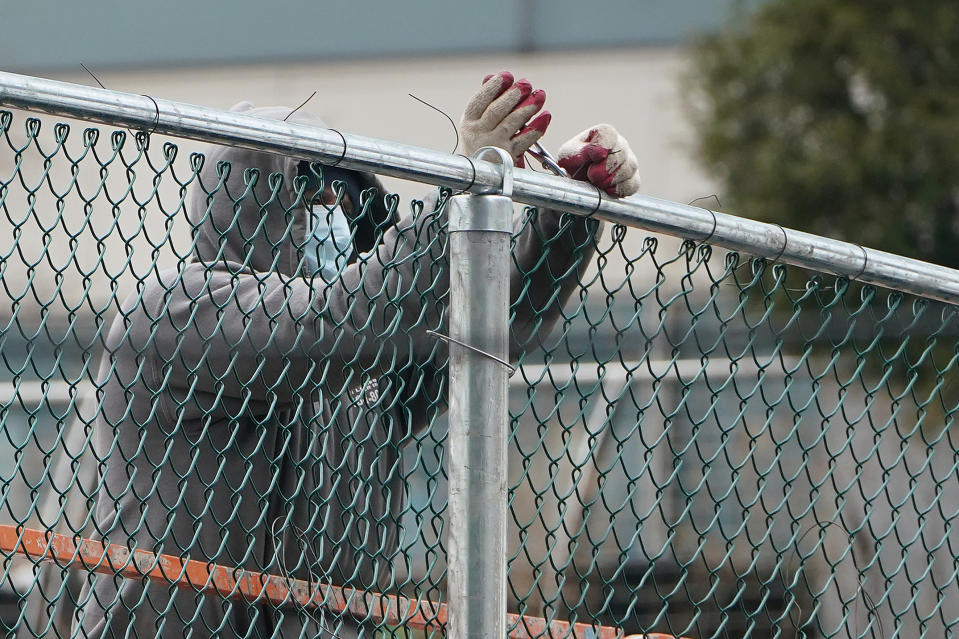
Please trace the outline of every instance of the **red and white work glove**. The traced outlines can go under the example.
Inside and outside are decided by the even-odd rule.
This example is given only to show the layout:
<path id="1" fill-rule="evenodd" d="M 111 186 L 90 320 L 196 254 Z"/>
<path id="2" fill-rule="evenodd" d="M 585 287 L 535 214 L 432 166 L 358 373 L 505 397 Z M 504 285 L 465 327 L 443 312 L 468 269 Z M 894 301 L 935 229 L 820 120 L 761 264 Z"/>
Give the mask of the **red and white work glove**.
<path id="1" fill-rule="evenodd" d="M 465 155 L 470 156 L 481 147 L 492 146 L 504 149 L 512 156 L 517 167 L 525 167 L 524 152 L 544 135 L 552 115 L 545 110 L 530 121 L 543 107 L 547 95 L 541 89 L 534 90 L 528 80 L 522 79 L 514 82 L 514 76 L 506 71 L 485 77 L 482 88 L 469 100 L 459 126 Z"/>
<path id="2" fill-rule="evenodd" d="M 637 159 L 626 141 L 610 124 L 599 124 L 582 132 L 562 145 L 559 149 L 557 163 L 568 171 L 572 178 L 591 183 L 611 196 L 624 197 L 634 194 L 639 190 L 640 184 Z"/>
<path id="3" fill-rule="evenodd" d="M 525 167 L 524 153 L 543 136 L 551 120 L 551 114 L 547 111 L 538 114 L 545 102 L 545 91 L 535 90 L 526 78 L 515 81 L 511 73 L 505 71 L 486 77 L 481 88 L 469 101 L 459 126 L 465 155 L 470 156 L 481 147 L 492 146 L 504 149 L 512 156 L 517 167 Z M 612 196 L 623 197 L 636 193 L 640 185 L 637 160 L 625 139 L 609 124 L 599 124 L 581 133 L 565 143 L 559 148 L 558 163 L 575 179 L 590 182 Z"/>

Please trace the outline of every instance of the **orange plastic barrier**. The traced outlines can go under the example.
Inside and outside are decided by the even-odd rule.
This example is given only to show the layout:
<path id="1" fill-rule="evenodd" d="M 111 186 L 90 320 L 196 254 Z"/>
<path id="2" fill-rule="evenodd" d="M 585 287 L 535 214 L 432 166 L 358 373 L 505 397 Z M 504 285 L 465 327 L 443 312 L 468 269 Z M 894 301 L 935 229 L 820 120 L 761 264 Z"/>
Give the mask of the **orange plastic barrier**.
<path id="1" fill-rule="evenodd" d="M 389 625 L 404 626 L 416 629 L 441 631 L 448 618 L 447 605 L 430 601 L 357 590 L 193 560 L 184 560 L 171 555 L 157 554 L 142 550 L 131 551 L 124 546 L 9 525 L 0 525 L 0 550 L 8 554 L 18 553 L 43 561 L 51 561 L 60 566 L 136 579 L 147 579 L 211 595 L 279 606 L 292 604 L 306 609 L 317 608 Z M 618 628 L 560 621 L 547 622 L 544 618 L 508 614 L 509 639 L 530 639 L 537 636 L 570 637 L 577 639 L 620 639 L 624 633 Z M 657 634 L 641 635 L 646 639 L 677 639 L 671 635 Z"/>

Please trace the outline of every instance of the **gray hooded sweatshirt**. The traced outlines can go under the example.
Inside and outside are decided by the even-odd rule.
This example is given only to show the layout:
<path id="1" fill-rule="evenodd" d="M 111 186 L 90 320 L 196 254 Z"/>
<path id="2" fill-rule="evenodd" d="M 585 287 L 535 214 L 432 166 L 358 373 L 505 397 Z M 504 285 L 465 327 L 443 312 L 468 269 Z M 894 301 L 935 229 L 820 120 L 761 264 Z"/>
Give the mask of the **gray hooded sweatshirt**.
<path id="1" fill-rule="evenodd" d="M 193 254 L 176 268 L 149 275 L 124 302 L 110 329 L 98 379 L 100 408 L 96 426 L 96 454 L 102 462 L 95 511 L 97 536 L 109 542 L 266 573 L 287 575 L 365 590 L 390 590 L 405 486 L 400 459 L 401 447 L 444 411 L 446 346 L 425 331 L 444 332 L 449 270 L 444 195 L 435 196 L 403 213 L 381 187 L 364 192 L 362 213 L 381 224 L 376 249 L 359 255 L 332 283 L 302 274 L 302 252 L 309 216 L 296 159 L 227 147 L 212 147 L 207 154 L 187 212 L 196 232 Z M 87 637 L 271 637 L 354 636 L 363 625 L 361 621 L 299 610 L 202 595 L 167 584 L 90 575 L 80 597 L 79 626 Z M 591 256 L 598 222 L 544 211 L 516 216 L 511 279 L 513 356 L 549 330 Z M 284 118 L 289 108 L 252 109 L 260 117 Z M 291 120 L 323 126 L 315 117 L 298 112 Z"/>

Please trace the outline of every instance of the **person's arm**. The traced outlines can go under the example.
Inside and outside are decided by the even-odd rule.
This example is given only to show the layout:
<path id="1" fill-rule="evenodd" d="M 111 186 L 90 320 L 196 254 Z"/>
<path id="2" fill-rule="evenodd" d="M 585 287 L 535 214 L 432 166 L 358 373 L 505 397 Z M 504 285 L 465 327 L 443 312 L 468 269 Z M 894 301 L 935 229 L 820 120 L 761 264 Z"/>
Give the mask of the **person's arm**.
<path id="1" fill-rule="evenodd" d="M 560 316 L 561 309 L 580 281 L 596 250 L 595 241 L 603 229 L 599 221 L 543 208 L 534 215 L 520 214 L 514 217 L 514 232 L 510 278 L 511 307 L 510 355 L 515 361 L 524 350 L 535 348 L 534 338 L 548 334 Z M 543 105 L 546 93 L 534 90 L 524 79 L 514 83 L 512 74 L 504 72 L 486 77 L 481 88 L 469 102 L 460 123 L 465 152 L 470 155 L 483 146 L 497 146 L 508 151 L 517 166 L 523 166 L 523 155 L 530 146 L 541 138 L 551 118 L 546 111 L 529 120 Z M 598 125 L 581 133 L 561 146 L 559 160 L 574 179 L 591 182 L 610 197 L 623 197 L 635 193 L 639 187 L 637 160 L 625 140 L 610 125 Z M 445 407 L 444 349 L 441 356 L 434 355 L 430 365 L 412 366 L 408 369 L 406 403 L 411 415 L 414 430 L 426 424 Z"/>
<path id="2" fill-rule="evenodd" d="M 403 218 L 387 231 L 376 249 L 344 269 L 339 279 L 325 287 L 318 281 L 272 273 L 230 272 L 216 265 L 192 264 L 175 280 L 144 296 L 148 318 L 135 324 L 157 347 L 159 375 L 181 390 L 216 398 L 271 404 L 292 402 L 319 385 L 333 392 L 348 384 L 396 370 L 423 371 L 425 377 L 445 365 L 447 346 L 426 332 L 429 328 L 446 334 L 444 322 L 450 280 L 444 202 Z M 530 333 L 548 329 L 593 254 L 598 223 L 544 210 L 533 221 L 517 215 L 511 279 L 514 316 L 514 344 L 520 348 Z M 550 116 L 544 112 L 523 126 L 542 106 L 543 94 L 503 73 L 489 78 L 468 105 L 462 126 L 465 149 L 470 152 L 483 145 L 506 146 L 517 161 L 525 150 L 543 135 Z M 560 157 L 583 169 L 571 172 L 594 182 L 603 176 L 596 146 L 604 146 L 608 156 L 632 157 L 617 139 L 569 141 Z M 635 159 L 612 171 L 614 175 L 633 178 Z M 422 386 L 422 379 L 411 380 L 407 393 Z"/>
<path id="3" fill-rule="evenodd" d="M 542 209 L 534 216 L 516 216 L 514 224 L 513 267 L 511 271 L 511 354 L 514 358 L 529 345 L 531 338 L 548 333 L 595 253 L 595 241 L 603 229 L 600 221 L 564 214 L 557 210 Z M 460 123 L 466 154 L 471 155 L 481 146 L 494 146 L 505 149 L 513 158 L 517 167 L 524 166 L 524 154 L 545 132 L 552 118 L 547 110 L 530 120 L 545 104 L 545 91 L 534 90 L 527 80 L 513 81 L 512 73 L 502 72 L 485 78 L 482 86 L 469 102 Z M 625 197 L 638 191 L 639 181 L 637 161 L 628 144 L 611 125 L 599 124 L 582 132 L 561 146 L 558 159 L 573 179 L 589 182 L 610 197 Z"/>

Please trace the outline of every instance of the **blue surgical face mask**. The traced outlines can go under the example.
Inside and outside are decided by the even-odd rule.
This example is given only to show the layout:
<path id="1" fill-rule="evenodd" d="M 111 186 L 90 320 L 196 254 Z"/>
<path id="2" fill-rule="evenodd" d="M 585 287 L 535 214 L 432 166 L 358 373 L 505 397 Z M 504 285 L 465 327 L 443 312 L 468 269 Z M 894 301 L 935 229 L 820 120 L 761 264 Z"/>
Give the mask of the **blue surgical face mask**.
<path id="1" fill-rule="evenodd" d="M 332 281 L 337 278 L 341 270 L 347 263 L 352 252 L 351 231 L 348 220 L 340 204 L 329 210 L 322 206 L 317 206 L 310 212 L 311 230 L 303 249 L 304 253 L 304 275 L 322 275 L 326 281 Z"/>

